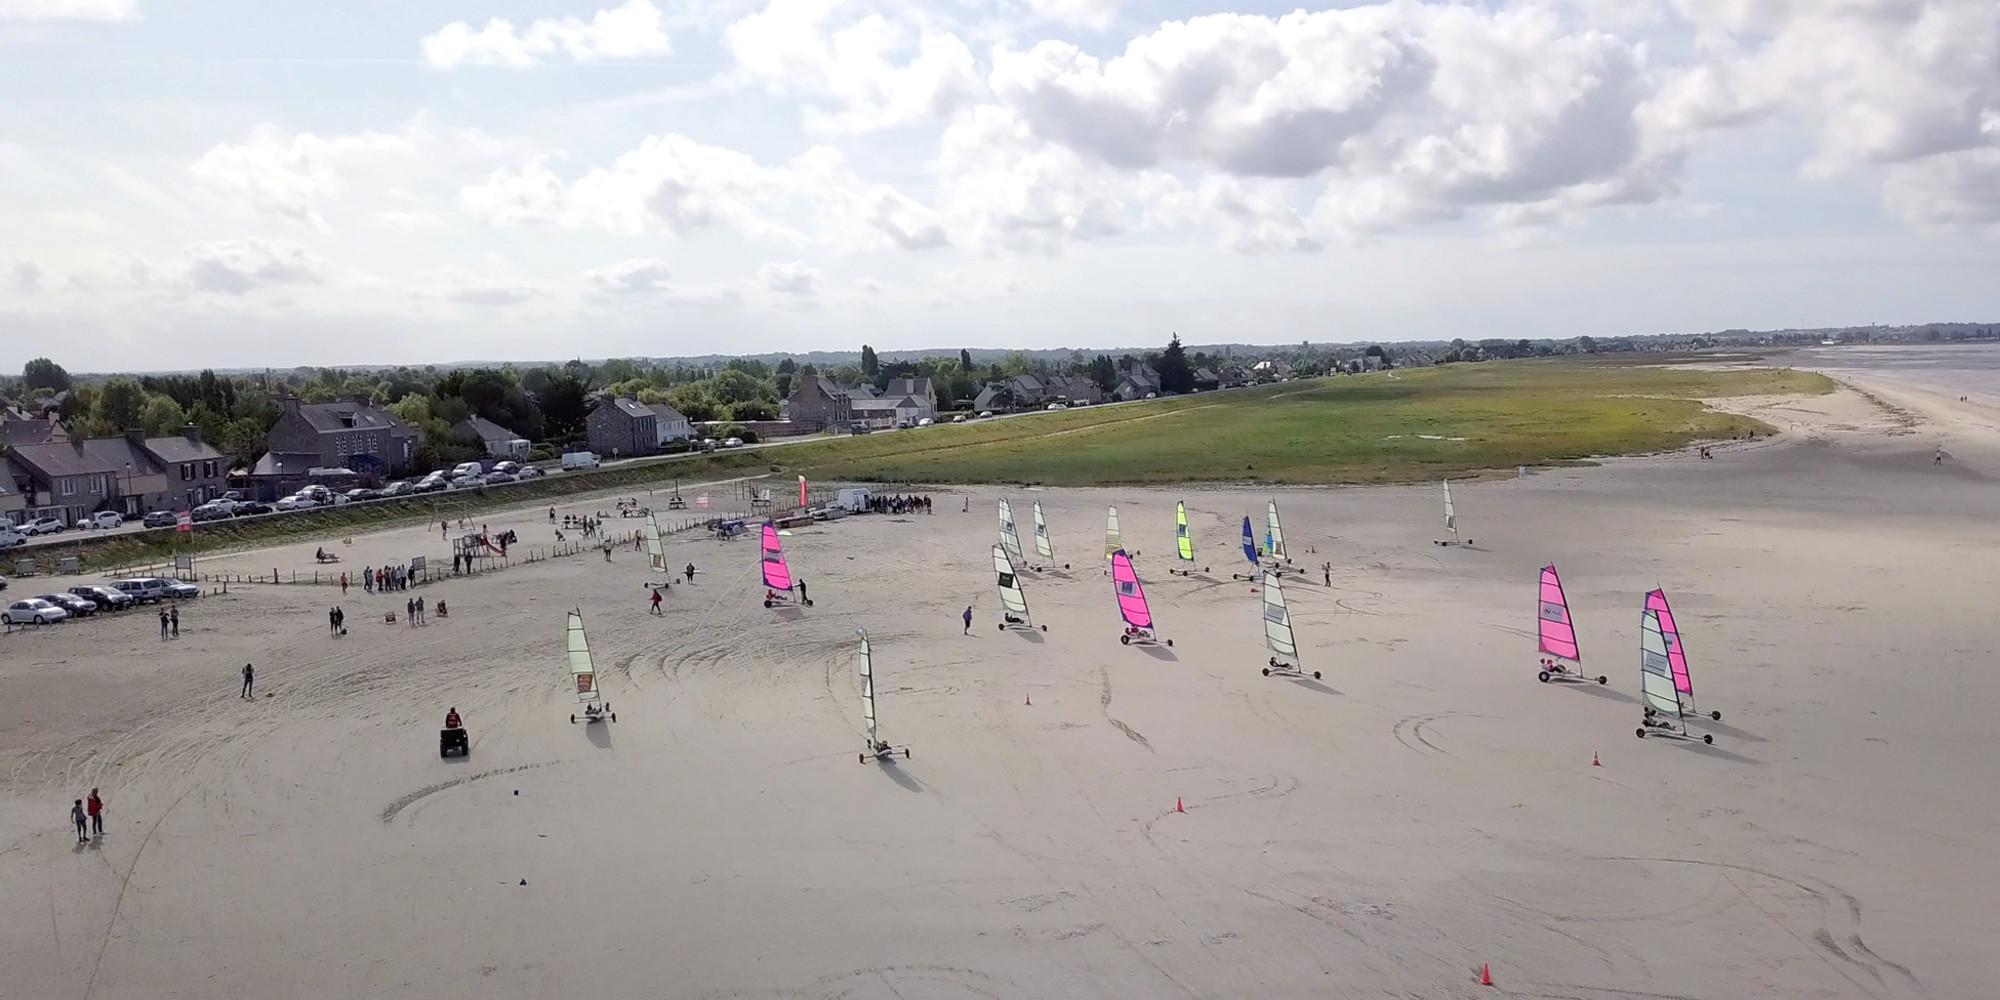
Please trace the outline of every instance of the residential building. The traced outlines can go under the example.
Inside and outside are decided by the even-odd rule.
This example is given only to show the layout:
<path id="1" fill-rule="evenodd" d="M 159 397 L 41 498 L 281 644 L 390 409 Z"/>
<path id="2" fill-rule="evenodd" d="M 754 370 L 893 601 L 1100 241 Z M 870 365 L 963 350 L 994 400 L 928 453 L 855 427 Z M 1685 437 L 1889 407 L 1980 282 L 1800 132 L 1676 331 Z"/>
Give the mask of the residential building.
<path id="1" fill-rule="evenodd" d="M 531 451 L 531 442 L 510 430 L 482 417 L 472 416 L 453 426 L 453 435 L 457 440 L 481 446 L 489 457 L 501 459 L 525 460 Z"/>
<path id="2" fill-rule="evenodd" d="M 917 405 L 916 419 L 935 419 L 936 411 L 934 386 L 931 377 L 890 378 L 880 398 L 893 399 L 907 398 Z"/>
<path id="3" fill-rule="evenodd" d="M 885 429 L 899 427 L 913 427 L 935 409 L 925 407 L 915 397 L 905 395 L 852 400 L 853 422 L 875 429 Z"/>
<path id="4" fill-rule="evenodd" d="M 0 447 L 6 447 L 67 441 L 67 436 L 58 420 L 52 415 L 31 414 L 10 407 L 0 411 Z"/>
<path id="5" fill-rule="evenodd" d="M 983 387 L 971 404 L 975 413 L 992 412 L 1006 412 L 1017 409 L 1012 392 L 1005 383 L 991 383 Z"/>
<path id="6" fill-rule="evenodd" d="M 1087 376 L 1075 375 L 1042 376 L 1042 382 L 1049 397 L 1073 405 L 1094 405 L 1105 401 L 1105 395 L 1095 381 Z"/>
<path id="7" fill-rule="evenodd" d="M 1221 387 L 1221 378 L 1213 369 L 1206 367 L 1197 367 L 1193 373 L 1193 388 L 1200 391 L 1212 391 Z"/>
<path id="8" fill-rule="evenodd" d="M 306 404 L 291 396 L 281 399 L 281 414 L 265 437 L 272 468 L 346 468 L 365 475 L 383 476 L 399 474 L 411 466 L 416 446 L 417 430 L 362 397 L 335 402 Z"/>
<path id="9" fill-rule="evenodd" d="M 28 505 L 24 490 L 16 481 L 27 478 L 5 457 L 0 455 L 0 525 L 20 525 L 26 521 Z"/>
<path id="10" fill-rule="evenodd" d="M 135 440 L 137 446 L 152 463 L 160 469 L 165 482 L 159 494 L 146 496 L 143 501 L 143 509 L 189 509 L 221 496 L 227 489 L 227 457 L 204 441 L 198 427 L 190 424 L 178 435 Z"/>
<path id="11" fill-rule="evenodd" d="M 792 423 L 818 430 L 845 430 L 854 422 L 854 396 L 827 377 L 814 375 L 798 377 L 786 402 L 785 415 Z"/>
<path id="12" fill-rule="evenodd" d="M 1122 401 L 1146 398 L 1150 395 L 1157 395 L 1161 390 L 1158 374 L 1149 366 L 1144 364 L 1138 364 L 1120 374 L 1120 378 L 1112 393 L 1113 397 Z"/>
<path id="13" fill-rule="evenodd" d="M 658 416 L 652 408 L 629 397 L 602 398 L 586 417 L 586 436 L 591 450 L 602 457 L 623 457 L 655 453 L 659 448 Z"/>
<path id="14" fill-rule="evenodd" d="M 670 405 L 665 403 L 648 404 L 655 416 L 655 442 L 657 447 L 663 447 L 674 442 L 684 442 L 692 438 L 692 426 L 687 417 Z"/>
<path id="15" fill-rule="evenodd" d="M 1033 408 L 1042 405 L 1051 395 L 1041 377 L 1031 373 L 1024 373 L 1007 379 L 1006 385 L 1018 408 Z"/>

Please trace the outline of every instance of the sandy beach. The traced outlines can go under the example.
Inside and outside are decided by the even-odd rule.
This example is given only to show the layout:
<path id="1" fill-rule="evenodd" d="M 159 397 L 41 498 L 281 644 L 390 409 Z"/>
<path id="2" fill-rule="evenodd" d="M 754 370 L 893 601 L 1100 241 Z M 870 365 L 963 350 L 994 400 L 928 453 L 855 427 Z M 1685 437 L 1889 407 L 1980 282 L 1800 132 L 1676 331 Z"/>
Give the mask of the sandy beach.
<path id="1" fill-rule="evenodd" d="M 163 642 L 149 612 L 0 637 L 0 996 L 27 998 L 804 998 L 1541 997 L 1571 1000 L 1975 997 L 1994 993 L 2000 766 L 1992 600 L 2000 581 L 2000 416 L 1922 387 L 1856 376 L 1861 392 L 1744 403 L 1785 433 L 1765 441 L 1454 484 L 1464 547 L 1445 548 L 1438 488 L 1008 491 L 1020 519 L 1040 500 L 1065 571 L 1023 574 L 1039 633 L 1000 632 L 991 567 L 996 489 L 936 490 L 934 515 L 863 516 L 797 529 L 783 541 L 816 606 L 765 610 L 753 542 L 671 537 L 669 561 L 702 569 L 649 616 L 643 553 L 565 557 L 420 589 L 452 612 L 422 628 L 381 620 L 406 599 L 322 586 L 238 585 L 183 607 L 182 638 Z M 1714 746 L 1637 739 L 1639 600 L 1659 585 L 1677 611 Z M 1259 597 L 1238 580 L 1237 524 L 1276 497 L 1301 576 L 1287 588 L 1304 660 L 1324 681 L 1265 679 Z M 1593 685 L 1542 685 L 1535 680 L 1535 571 L 1560 566 Z M 1100 556 L 1105 505 L 1115 503 L 1169 649 L 1124 647 Z M 564 614 L 582 608 L 615 724 L 579 725 L 562 653 Z M 862 765 L 855 629 L 871 634 L 883 736 L 913 749 L 910 759 Z M 324 541 L 350 566 L 450 553 L 434 525 Z M 311 571 L 313 543 L 202 560 L 206 572 Z M 1204 575 L 1172 577 L 1175 500 L 1187 500 Z M 94 786 L 108 803 L 106 837 L 77 846 L 66 814 Z M 481 519 L 539 546 L 553 539 L 543 508 Z M 469 758 L 440 760 L 436 729 L 454 705 L 472 734 Z M 243 663 L 257 664 L 257 698 L 237 698 Z M 350 635 L 329 638 L 326 611 L 346 609 Z"/>

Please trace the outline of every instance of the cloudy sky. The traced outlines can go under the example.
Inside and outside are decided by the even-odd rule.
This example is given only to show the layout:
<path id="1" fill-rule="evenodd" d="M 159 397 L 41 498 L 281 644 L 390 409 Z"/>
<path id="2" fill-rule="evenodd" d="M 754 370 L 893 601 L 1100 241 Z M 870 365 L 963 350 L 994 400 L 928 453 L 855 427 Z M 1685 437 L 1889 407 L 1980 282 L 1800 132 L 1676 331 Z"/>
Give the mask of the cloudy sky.
<path id="1" fill-rule="evenodd" d="M 76 371 L 819 349 L 1156 344 L 1172 329 L 1194 342 L 1602 335 L 1801 325 L 2000 319 L 2000 7 L 1992 0 L 1408 0 L 1304 10 L 1252 0 L 631 0 L 276 2 L 269 0 L 0 0 L 0 366 L 48 353 Z"/>

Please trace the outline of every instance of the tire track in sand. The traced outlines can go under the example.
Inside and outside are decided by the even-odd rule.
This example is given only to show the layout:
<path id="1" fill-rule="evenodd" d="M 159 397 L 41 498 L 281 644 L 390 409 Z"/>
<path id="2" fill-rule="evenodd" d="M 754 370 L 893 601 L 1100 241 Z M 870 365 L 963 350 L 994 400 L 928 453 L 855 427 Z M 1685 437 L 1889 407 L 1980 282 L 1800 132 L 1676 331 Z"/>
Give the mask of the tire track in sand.
<path id="1" fill-rule="evenodd" d="M 1145 748 L 1150 753 L 1156 753 L 1145 736 L 1124 722 L 1109 715 L 1108 710 L 1113 698 L 1111 682 L 1107 668 L 1100 666 L 1101 687 L 1100 708 L 1107 721 L 1129 739 Z"/>

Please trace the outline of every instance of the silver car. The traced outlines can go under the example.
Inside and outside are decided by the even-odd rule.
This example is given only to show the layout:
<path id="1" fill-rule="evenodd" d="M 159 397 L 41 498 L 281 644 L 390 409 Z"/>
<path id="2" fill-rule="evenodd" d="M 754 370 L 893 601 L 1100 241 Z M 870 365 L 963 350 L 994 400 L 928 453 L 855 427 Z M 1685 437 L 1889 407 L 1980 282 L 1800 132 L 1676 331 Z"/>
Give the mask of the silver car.
<path id="1" fill-rule="evenodd" d="M 67 611 L 45 600 L 37 598 L 28 598 L 10 603 L 0 615 L 9 624 L 20 625 L 37 624 L 35 625 L 52 624 L 65 620 L 68 616 Z"/>

